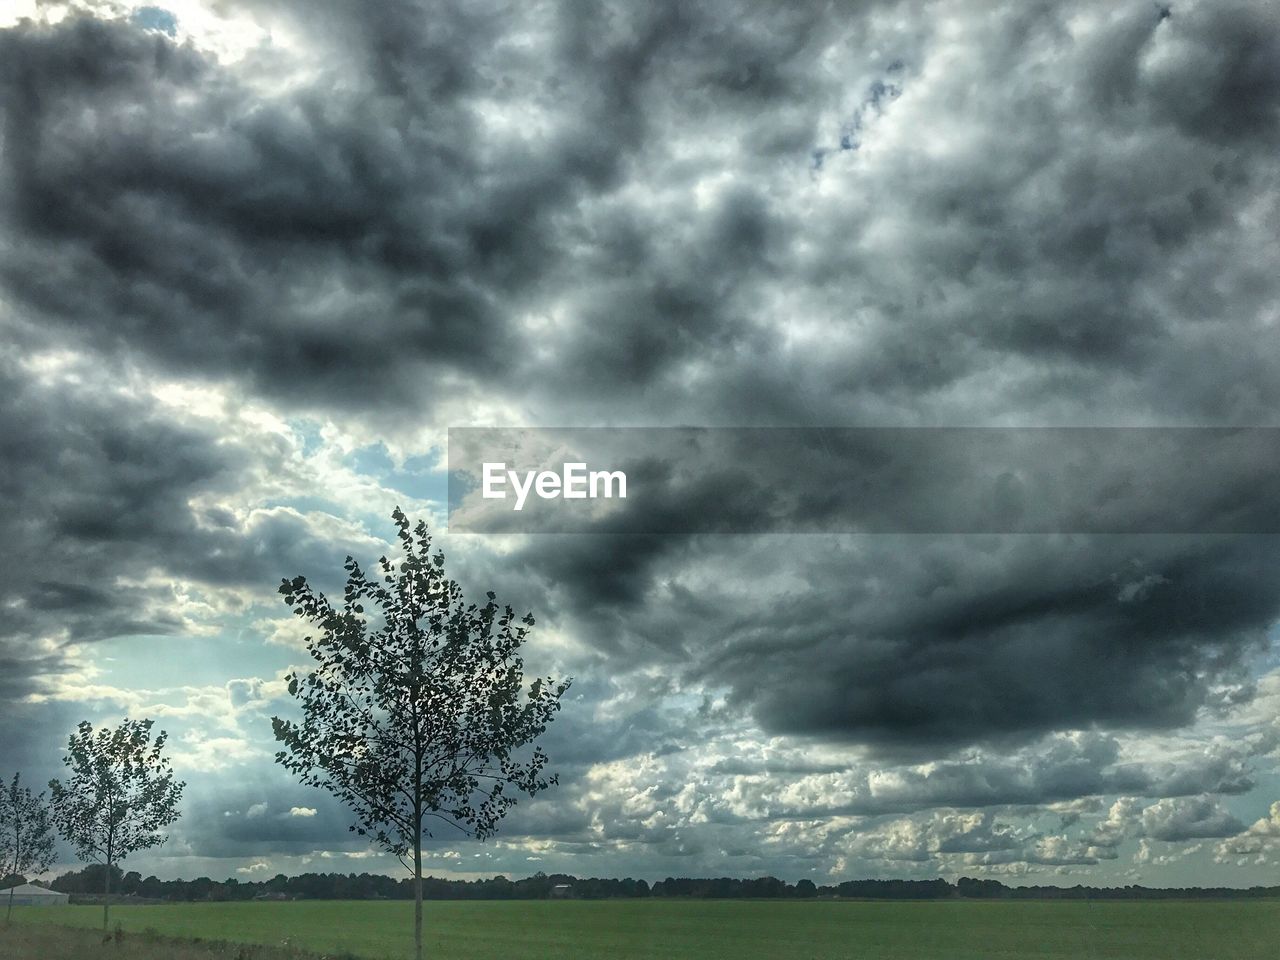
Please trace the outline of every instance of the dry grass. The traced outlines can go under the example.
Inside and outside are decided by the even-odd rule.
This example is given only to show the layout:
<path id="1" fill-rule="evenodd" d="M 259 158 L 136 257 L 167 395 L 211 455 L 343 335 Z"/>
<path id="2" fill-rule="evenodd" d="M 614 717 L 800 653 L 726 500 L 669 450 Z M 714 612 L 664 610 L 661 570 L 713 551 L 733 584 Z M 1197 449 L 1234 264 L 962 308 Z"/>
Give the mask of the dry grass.
<path id="1" fill-rule="evenodd" d="M 236 943 L 224 941 L 164 937 L 151 931 L 127 934 L 117 926 L 112 933 L 51 925 L 13 924 L 6 926 L 0 917 L 0 955 L 6 960 L 356 960 L 351 954 L 319 954 L 283 947 Z"/>

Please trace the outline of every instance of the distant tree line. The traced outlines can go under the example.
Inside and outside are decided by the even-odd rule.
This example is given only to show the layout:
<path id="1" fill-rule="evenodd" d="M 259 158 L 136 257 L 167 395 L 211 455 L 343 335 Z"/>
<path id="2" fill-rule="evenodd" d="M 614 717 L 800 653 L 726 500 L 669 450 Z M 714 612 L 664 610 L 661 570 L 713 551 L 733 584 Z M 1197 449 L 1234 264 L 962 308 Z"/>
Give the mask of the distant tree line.
<path id="1" fill-rule="evenodd" d="M 1045 900 L 1050 899 L 1233 899 L 1280 898 L 1280 887 L 1224 888 L 1179 888 L 1055 886 L 1012 887 L 995 880 L 962 878 L 954 883 L 944 880 L 870 879 L 846 881 L 835 885 L 818 885 L 805 878 L 793 884 L 776 878 L 668 878 L 650 885 L 645 879 L 579 878 L 566 874 L 539 874 L 516 881 L 500 875 L 489 879 L 465 880 L 423 877 L 423 898 L 434 900 L 521 900 L 550 898 L 557 887 L 569 886 L 570 896 L 581 899 L 640 898 L 659 897 L 705 899 L 788 899 L 827 898 L 909 900 L 973 899 Z M 257 899 L 412 900 L 415 895 L 413 878 L 396 879 L 382 874 L 309 873 L 291 877 L 280 874 L 265 880 L 162 880 L 133 871 L 125 874 L 115 867 L 110 887 L 128 897 L 152 900 L 187 901 L 241 901 Z M 85 896 L 99 895 L 106 885 L 102 864 L 92 864 L 81 870 L 61 874 L 49 885 L 56 891 Z"/>

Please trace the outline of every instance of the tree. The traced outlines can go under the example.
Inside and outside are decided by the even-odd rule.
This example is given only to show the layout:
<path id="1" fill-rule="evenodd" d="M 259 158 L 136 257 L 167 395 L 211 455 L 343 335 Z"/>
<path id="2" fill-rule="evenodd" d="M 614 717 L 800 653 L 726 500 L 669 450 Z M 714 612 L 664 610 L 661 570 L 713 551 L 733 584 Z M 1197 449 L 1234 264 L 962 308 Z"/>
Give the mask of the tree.
<path id="1" fill-rule="evenodd" d="M 301 576 L 282 582 L 279 591 L 297 614 L 319 631 L 305 640 L 315 666 L 309 673 L 288 675 L 288 691 L 301 704 L 301 723 L 273 718 L 274 735 L 284 746 L 275 759 L 306 784 L 326 789 L 348 805 L 356 820 L 349 829 L 393 853 L 412 872 L 415 896 L 415 957 L 422 957 L 422 841 L 431 835 L 427 822 L 440 821 L 480 840 L 491 835 L 516 799 L 512 791 L 531 795 L 556 783 L 556 776 L 546 774 L 547 755 L 533 743 L 553 720 L 568 684 L 538 677 L 525 689 L 520 649 L 535 621 L 531 614 L 517 620 L 510 606 L 499 608 L 491 591 L 484 605 L 466 604 L 459 584 L 445 577 L 443 555 L 431 555 L 431 538 L 423 521 L 413 527 L 398 506 L 393 513 L 404 558 L 397 564 L 382 556 L 380 579 L 369 579 L 350 556 L 343 565 L 347 575 L 343 606 L 335 607 Z"/>
<path id="2" fill-rule="evenodd" d="M 43 872 L 52 865 L 54 857 L 54 840 L 49 813 L 44 801 L 44 793 L 33 794 L 30 788 L 20 786 L 20 773 L 15 773 L 10 783 L 0 787 L 0 876 L 7 877 Z M 6 923 L 11 919 L 14 894 L 11 886 L 6 914 Z"/>
<path id="3" fill-rule="evenodd" d="M 60 834 L 73 846 L 80 860 L 100 864 L 105 868 L 103 928 L 107 928 L 112 877 L 119 872 L 116 865 L 131 853 L 163 844 L 168 838 L 159 832 L 179 819 L 177 805 L 186 783 L 176 780 L 163 750 L 168 735 L 163 731 L 151 740 L 152 720 L 131 721 L 126 718 L 118 728 L 95 730 L 89 722 L 81 722 L 70 737 L 64 763 L 71 769 L 67 784 L 51 779 L 53 818 Z"/>

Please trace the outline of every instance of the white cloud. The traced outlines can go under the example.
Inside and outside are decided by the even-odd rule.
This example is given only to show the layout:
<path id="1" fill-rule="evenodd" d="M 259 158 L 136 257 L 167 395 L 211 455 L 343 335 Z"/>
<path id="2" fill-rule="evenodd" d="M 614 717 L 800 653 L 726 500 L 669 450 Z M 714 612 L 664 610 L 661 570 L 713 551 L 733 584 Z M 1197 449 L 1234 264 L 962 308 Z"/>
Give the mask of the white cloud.
<path id="1" fill-rule="evenodd" d="M 1259 864 L 1271 861 L 1280 850 L 1280 801 L 1272 802 L 1268 815 L 1259 819 L 1239 835 L 1227 839 L 1218 844 L 1215 853 L 1215 861 L 1222 863 L 1233 863 L 1241 865 L 1251 861 Z"/>

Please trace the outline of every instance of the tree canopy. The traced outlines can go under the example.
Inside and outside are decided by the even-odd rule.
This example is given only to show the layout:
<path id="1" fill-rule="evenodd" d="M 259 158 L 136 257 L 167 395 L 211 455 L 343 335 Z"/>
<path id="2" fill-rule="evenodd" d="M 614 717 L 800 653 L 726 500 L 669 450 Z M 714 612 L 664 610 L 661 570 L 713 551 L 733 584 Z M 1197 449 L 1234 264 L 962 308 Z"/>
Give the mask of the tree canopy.
<path id="1" fill-rule="evenodd" d="M 466 603 L 459 584 L 445 576 L 443 554 L 435 551 L 425 521 L 413 526 L 399 507 L 393 512 L 402 558 L 379 558 L 379 576 L 370 578 L 351 556 L 345 561 L 346 582 L 342 604 L 336 606 L 300 576 L 282 582 L 279 591 L 297 615 L 317 629 L 305 642 L 314 664 L 308 672 L 288 675 L 288 690 L 301 709 L 301 721 L 273 717 L 274 735 L 284 746 L 275 759 L 304 783 L 326 789 L 344 802 L 356 818 L 350 829 L 395 854 L 413 873 L 418 894 L 415 912 L 416 950 L 421 955 L 421 846 L 433 827 L 447 825 L 475 838 L 491 836 L 520 793 L 531 796 L 557 782 L 545 769 L 549 758 L 535 742 L 554 718 L 569 682 L 536 677 L 526 688 L 521 650 L 535 622 L 530 613 L 518 619 L 510 606 L 500 607 L 491 591 L 484 604 Z"/>
<path id="2" fill-rule="evenodd" d="M 15 772 L 10 782 L 0 787 L 0 878 L 15 877 L 31 872 L 40 873 L 52 865 L 54 857 L 54 839 L 49 812 L 44 801 L 44 793 L 33 794 L 30 788 L 21 786 L 20 774 Z M 8 898 L 6 918 L 11 915 L 13 899 L 12 888 Z"/>
<path id="3" fill-rule="evenodd" d="M 69 739 L 64 762 L 71 772 L 66 782 L 50 780 L 53 818 L 60 835 L 72 845 L 81 860 L 105 865 L 105 892 L 110 901 L 112 867 L 133 852 L 163 844 L 168 838 L 161 831 L 179 818 L 177 805 L 186 784 L 177 780 L 163 751 L 168 735 L 162 731 L 152 740 L 152 720 L 131 721 L 126 718 L 118 727 L 94 729 L 89 722 L 81 722 Z M 108 923 L 109 902 L 104 902 L 103 925 Z"/>

